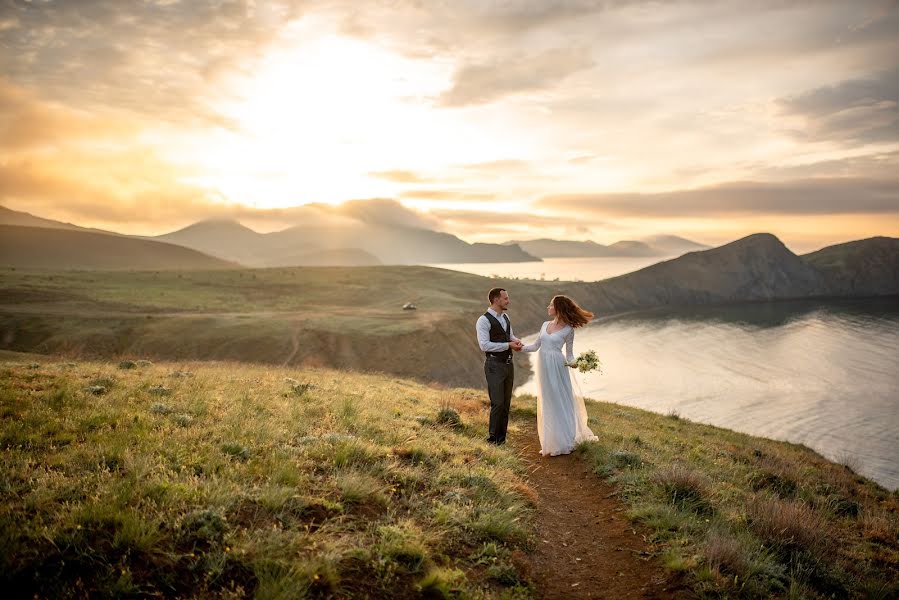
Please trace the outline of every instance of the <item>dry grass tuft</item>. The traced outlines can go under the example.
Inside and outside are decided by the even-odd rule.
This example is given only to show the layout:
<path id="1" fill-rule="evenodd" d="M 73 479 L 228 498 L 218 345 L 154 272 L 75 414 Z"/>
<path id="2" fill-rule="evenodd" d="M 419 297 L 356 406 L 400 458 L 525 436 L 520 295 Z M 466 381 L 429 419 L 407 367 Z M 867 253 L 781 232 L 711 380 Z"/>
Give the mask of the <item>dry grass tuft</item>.
<path id="1" fill-rule="evenodd" d="M 659 469 L 654 476 L 655 482 L 661 487 L 667 502 L 672 505 L 698 513 L 710 513 L 713 509 L 707 498 L 706 485 L 703 477 L 697 473 L 679 464 L 676 464 Z"/>
<path id="2" fill-rule="evenodd" d="M 781 548 L 792 550 L 804 550 L 814 553 L 823 552 L 829 541 L 827 534 L 827 524 L 824 518 L 812 508 L 803 502 L 782 500 L 774 497 L 757 496 L 746 506 L 751 529 L 764 540 Z"/>
<path id="3" fill-rule="evenodd" d="M 886 544 L 891 543 L 895 543 L 899 538 L 899 517 L 893 513 L 893 515 L 881 509 L 874 509 L 863 512 L 860 519 L 864 538 L 869 540 Z"/>
<path id="4" fill-rule="evenodd" d="M 710 567 L 720 572 L 734 575 L 743 576 L 748 572 L 749 568 L 747 553 L 740 540 L 720 531 L 712 531 L 707 538 L 703 549 L 706 560 Z"/>

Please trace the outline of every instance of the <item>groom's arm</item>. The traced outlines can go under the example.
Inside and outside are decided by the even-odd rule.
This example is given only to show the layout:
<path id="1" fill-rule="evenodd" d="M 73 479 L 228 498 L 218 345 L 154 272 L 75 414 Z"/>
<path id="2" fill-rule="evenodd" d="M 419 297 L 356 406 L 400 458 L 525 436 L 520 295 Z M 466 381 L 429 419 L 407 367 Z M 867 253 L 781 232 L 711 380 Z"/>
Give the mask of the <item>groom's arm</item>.
<path id="1" fill-rule="evenodd" d="M 509 330 L 510 340 L 513 343 L 509 345 L 513 350 L 520 351 L 524 350 L 524 345 L 522 341 L 514 335 L 510 322 L 509 326 Z"/>

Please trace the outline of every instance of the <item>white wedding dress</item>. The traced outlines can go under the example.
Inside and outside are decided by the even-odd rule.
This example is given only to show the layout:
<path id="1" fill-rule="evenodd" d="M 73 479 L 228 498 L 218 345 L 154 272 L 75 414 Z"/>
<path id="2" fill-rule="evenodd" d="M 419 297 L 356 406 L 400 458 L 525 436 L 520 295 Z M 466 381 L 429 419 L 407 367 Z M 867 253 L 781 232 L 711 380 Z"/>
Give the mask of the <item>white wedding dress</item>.
<path id="1" fill-rule="evenodd" d="M 551 322 L 543 323 L 536 342 L 524 347 L 522 351 L 531 352 L 537 351 L 536 370 L 536 378 L 538 390 L 537 409 L 537 431 L 541 447 L 540 454 L 554 456 L 570 453 L 578 443 L 585 441 L 593 441 L 598 439 L 587 426 L 587 414 L 583 399 L 575 396 L 572 378 L 573 370 L 566 365 L 574 360 L 573 355 L 574 327 L 566 325 L 559 330 L 549 333 L 547 329 Z M 563 356 L 563 344 L 566 348 Z"/>

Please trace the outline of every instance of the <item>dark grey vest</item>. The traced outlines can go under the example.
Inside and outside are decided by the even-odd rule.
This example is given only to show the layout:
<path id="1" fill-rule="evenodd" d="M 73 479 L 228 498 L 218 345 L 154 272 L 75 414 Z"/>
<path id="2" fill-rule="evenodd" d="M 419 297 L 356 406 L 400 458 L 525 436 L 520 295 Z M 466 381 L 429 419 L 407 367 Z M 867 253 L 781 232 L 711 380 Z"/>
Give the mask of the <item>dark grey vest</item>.
<path id="1" fill-rule="evenodd" d="M 500 321 L 489 312 L 484 313 L 490 323 L 490 342 L 510 342 L 511 325 L 508 316 L 504 314 L 503 317 L 506 324 L 504 328 Z M 511 355 L 511 348 L 501 352 L 486 352 L 487 357 L 492 356 L 505 360 Z"/>

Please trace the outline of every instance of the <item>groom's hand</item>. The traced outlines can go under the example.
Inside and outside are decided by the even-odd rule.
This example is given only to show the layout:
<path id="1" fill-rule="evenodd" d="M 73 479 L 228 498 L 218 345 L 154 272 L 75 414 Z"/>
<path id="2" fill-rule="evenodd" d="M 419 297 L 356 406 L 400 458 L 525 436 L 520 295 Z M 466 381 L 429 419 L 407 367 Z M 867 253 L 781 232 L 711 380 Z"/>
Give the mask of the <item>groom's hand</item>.
<path id="1" fill-rule="evenodd" d="M 510 347 L 512 350 L 517 352 L 522 350 L 523 346 L 523 343 L 519 340 L 520 341 L 516 341 L 510 342 Z"/>

